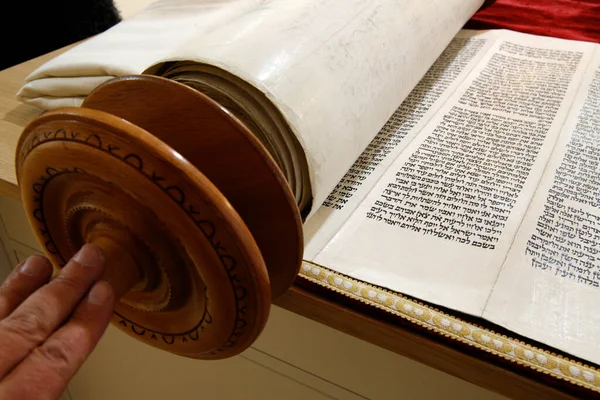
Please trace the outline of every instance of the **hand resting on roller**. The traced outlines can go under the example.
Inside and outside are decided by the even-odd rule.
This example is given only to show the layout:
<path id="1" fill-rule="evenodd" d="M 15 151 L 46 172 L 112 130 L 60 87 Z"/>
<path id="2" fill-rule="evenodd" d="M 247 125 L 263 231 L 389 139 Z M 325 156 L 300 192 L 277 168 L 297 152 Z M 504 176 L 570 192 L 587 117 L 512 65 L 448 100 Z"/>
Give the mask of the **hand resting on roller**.
<path id="1" fill-rule="evenodd" d="M 52 267 L 47 258 L 40 256 L 32 256 L 17 266 L 0 287 L 0 399 L 41 400 L 54 400 L 60 396 L 73 376 L 98 343 L 110 321 L 115 301 L 113 289 L 107 282 L 99 280 L 105 268 L 104 255 L 98 246 L 85 245 L 51 281 Z"/>

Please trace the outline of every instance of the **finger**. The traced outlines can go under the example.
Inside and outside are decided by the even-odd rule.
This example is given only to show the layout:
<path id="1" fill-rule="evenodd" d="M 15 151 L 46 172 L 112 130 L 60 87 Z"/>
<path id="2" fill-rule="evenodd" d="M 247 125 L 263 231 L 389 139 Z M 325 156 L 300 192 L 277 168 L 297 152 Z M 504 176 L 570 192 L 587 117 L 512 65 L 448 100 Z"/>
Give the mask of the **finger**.
<path id="1" fill-rule="evenodd" d="M 29 257 L 15 268 L 0 287 L 0 319 L 5 318 L 19 305 L 36 290 L 48 282 L 52 274 L 52 266 L 48 259 L 41 256 L 35 255 Z"/>
<path id="2" fill-rule="evenodd" d="M 64 391 L 68 383 L 98 343 L 111 319 L 114 305 L 114 294 L 110 285 L 104 280 L 94 285 L 87 298 L 82 301 L 69 321 L 52 335 L 48 340 L 38 347 L 0 383 L 0 399 L 21 399 L 52 400 L 58 398 Z"/>
<path id="3" fill-rule="evenodd" d="M 92 245 L 85 245 L 51 282 L 39 289 L 14 310 L 11 314 L 0 322 L 0 379 L 35 348 L 49 337 L 67 318 L 91 286 L 101 275 L 103 271 L 103 256 L 99 247 Z"/>

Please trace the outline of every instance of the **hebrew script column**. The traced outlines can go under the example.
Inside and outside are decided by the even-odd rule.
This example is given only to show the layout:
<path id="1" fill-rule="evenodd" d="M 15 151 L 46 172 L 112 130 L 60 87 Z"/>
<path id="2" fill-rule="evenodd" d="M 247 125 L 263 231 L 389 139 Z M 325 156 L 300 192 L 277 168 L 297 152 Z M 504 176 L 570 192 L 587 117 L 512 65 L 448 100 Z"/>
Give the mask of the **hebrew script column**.
<path id="1" fill-rule="evenodd" d="M 453 40 L 390 118 L 340 181 L 305 227 L 307 245 L 304 254 L 309 260 L 316 255 L 333 235 L 348 218 L 373 187 L 389 166 L 399 154 L 425 125 L 484 54 L 493 41 L 493 37 L 480 37 L 471 33 L 463 32 L 453 39 Z"/>
<path id="2" fill-rule="evenodd" d="M 389 167 L 348 221 L 317 257 L 317 263 L 341 269 L 346 274 L 430 301 L 478 315 L 482 312 L 498 274 L 553 149 L 590 56 L 589 46 L 505 32 L 497 40 L 475 68 L 417 136 Z"/>
<path id="3" fill-rule="evenodd" d="M 594 61 L 588 70 L 572 112 L 564 127 L 543 179 L 533 200 L 501 272 L 485 312 L 486 317 L 496 322 L 503 323 L 525 334 L 535 334 L 540 341 L 591 361 L 600 362 L 600 348 L 597 341 L 600 318 L 596 308 L 600 293 L 600 48 Z"/>

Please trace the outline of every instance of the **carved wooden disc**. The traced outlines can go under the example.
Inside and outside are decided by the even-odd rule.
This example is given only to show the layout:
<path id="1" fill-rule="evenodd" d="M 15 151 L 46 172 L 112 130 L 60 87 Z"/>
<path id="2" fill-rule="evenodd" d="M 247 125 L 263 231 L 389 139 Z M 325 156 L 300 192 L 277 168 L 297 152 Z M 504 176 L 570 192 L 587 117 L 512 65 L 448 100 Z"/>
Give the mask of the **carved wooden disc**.
<path id="1" fill-rule="evenodd" d="M 17 175 L 25 208 L 34 231 L 54 264 L 60 267 L 86 242 L 94 242 L 104 248 L 109 260 L 109 278 L 120 296 L 113 319 L 114 324 L 130 335 L 158 348 L 188 357 L 209 359 L 222 358 L 237 354 L 247 348 L 261 332 L 267 320 L 271 300 L 269 279 L 262 255 L 250 231 L 234 207 L 214 184 L 182 155 L 142 128 L 106 112 L 85 108 L 68 108 L 46 113 L 27 126 L 20 139 L 17 151 Z M 234 154 L 214 154 L 218 158 L 235 157 Z"/>
<path id="2" fill-rule="evenodd" d="M 228 200 L 245 222 L 258 245 L 268 270 L 273 298 L 280 296 L 293 284 L 301 266 L 303 245 L 302 222 L 294 196 L 282 173 L 269 153 L 244 124 L 217 103 L 199 92 L 180 83 L 154 76 L 140 75 L 114 79 L 101 85 L 88 95 L 82 106 L 104 111 L 127 120 L 151 133 L 180 154 L 206 176 Z"/>

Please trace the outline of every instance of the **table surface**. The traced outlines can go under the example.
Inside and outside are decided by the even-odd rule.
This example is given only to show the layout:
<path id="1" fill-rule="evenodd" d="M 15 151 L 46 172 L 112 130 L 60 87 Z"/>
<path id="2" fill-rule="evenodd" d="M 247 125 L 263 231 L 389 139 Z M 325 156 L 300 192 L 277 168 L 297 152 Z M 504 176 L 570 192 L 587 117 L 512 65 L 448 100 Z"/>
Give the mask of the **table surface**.
<path id="1" fill-rule="evenodd" d="M 558 399 L 591 398 L 598 394 L 586 391 L 577 385 L 530 368 L 523 368 L 521 363 L 492 355 L 488 352 L 461 343 L 400 318 L 394 318 L 377 308 L 368 306 L 315 284 L 300 275 L 295 285 L 274 303 L 282 307 L 364 340 L 511 398 L 544 399 Z M 16 98 L 16 94 L 27 76 L 38 66 L 69 48 L 69 46 L 0 72 L 0 195 L 20 199 L 15 173 L 14 158 L 18 139 L 24 127 L 43 111 L 21 103 Z"/>

